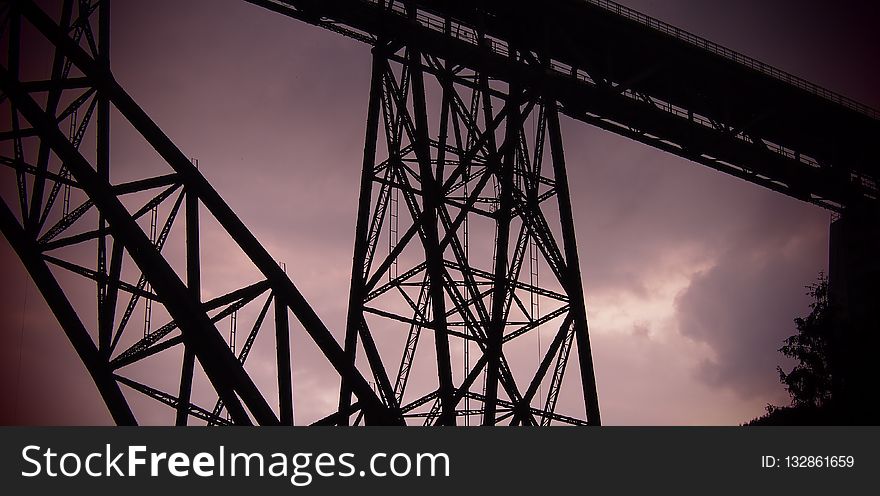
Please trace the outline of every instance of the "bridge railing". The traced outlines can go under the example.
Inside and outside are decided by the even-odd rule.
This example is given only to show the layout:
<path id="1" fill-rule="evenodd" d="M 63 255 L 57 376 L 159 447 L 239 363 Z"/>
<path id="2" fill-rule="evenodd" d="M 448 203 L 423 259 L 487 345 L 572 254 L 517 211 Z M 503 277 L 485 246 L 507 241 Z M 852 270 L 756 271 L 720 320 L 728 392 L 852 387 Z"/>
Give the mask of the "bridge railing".
<path id="1" fill-rule="evenodd" d="M 490 50 L 494 54 L 506 57 L 510 55 L 507 42 L 484 34 L 479 34 L 474 28 L 451 19 L 442 17 L 424 10 L 418 9 L 413 13 L 408 13 L 401 1 L 389 2 L 382 0 L 365 0 L 389 9 L 397 14 L 406 17 L 412 15 L 417 23 L 424 27 L 479 47 Z M 647 99 L 641 94 L 626 88 L 621 94 L 630 99 L 649 104 L 658 109 L 689 120 L 694 123 L 714 129 L 716 124 L 710 119 L 656 98 Z M 549 59 L 549 69 L 559 74 L 574 78 L 588 84 L 597 85 L 586 71 L 554 59 Z M 813 167 L 820 167 L 815 159 L 783 146 L 764 140 L 763 144 L 776 153 Z M 747 142 L 751 139 L 746 134 L 738 133 L 734 137 Z M 635 11 L 630 11 L 646 19 L 652 19 Z M 630 10 L 625 7 L 614 4 L 624 9 Z M 593 2 L 598 0 L 586 0 Z"/>
<path id="2" fill-rule="evenodd" d="M 864 104 L 765 63 L 667 23 L 610 0 L 583 0 L 588 3 L 607 11 L 631 20 L 672 37 L 750 68 L 759 72 L 873 118 L 880 120 L 880 111 Z M 444 19 L 419 9 L 416 16 L 420 23 L 437 31 L 445 31 Z M 477 33 L 452 21 L 455 31 L 449 34 L 473 44 L 478 44 Z M 381 5 L 401 15 L 407 15 L 406 8 L 402 1 L 376 0 L 366 0 L 372 3 Z M 488 40 L 489 44 L 502 46 L 492 46 L 494 52 L 506 51 L 506 44 L 500 40 Z"/>
<path id="3" fill-rule="evenodd" d="M 841 105 L 869 116 L 875 119 L 880 119 L 880 111 L 861 103 L 755 59 L 659 20 L 639 12 L 610 0 L 584 0 L 586 2 L 666 34 L 675 38 L 745 66 Z"/>

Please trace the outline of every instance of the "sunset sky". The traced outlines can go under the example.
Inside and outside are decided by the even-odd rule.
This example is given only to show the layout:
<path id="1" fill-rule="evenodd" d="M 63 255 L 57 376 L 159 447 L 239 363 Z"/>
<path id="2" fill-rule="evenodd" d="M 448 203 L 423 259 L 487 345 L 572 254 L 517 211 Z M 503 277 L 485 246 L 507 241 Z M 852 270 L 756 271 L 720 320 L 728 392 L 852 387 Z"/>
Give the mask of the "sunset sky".
<path id="1" fill-rule="evenodd" d="M 602 419 L 606 425 L 737 425 L 763 413 L 765 404 L 786 404 L 789 398 L 778 380 L 776 365 L 790 366 L 777 350 L 794 331 L 793 318 L 809 312 L 805 288 L 827 269 L 829 212 L 573 120 L 563 117 L 563 130 Z M 370 54 L 368 46 L 237 0 L 157 0 L 149 2 L 113 2 L 112 69 L 122 85 L 184 152 L 199 159 L 201 171 L 286 270 L 340 341 L 345 317 L 369 82 Z M 876 29 L 880 8 L 877 3 L 784 0 L 723 2 L 694 0 L 621 0 L 623 4 L 880 109 L 880 35 Z M 0 423 L 103 424 L 111 421 L 87 373 L 5 239 L 0 242 L 0 398 Z M 297 397 L 333 405 L 338 386 L 294 346 L 294 380 Z M 113 160 L 128 168 L 149 155 L 134 151 L 136 138 L 114 127 Z M 223 264 L 223 239 L 214 239 L 208 224 L 202 246 L 206 264 Z M 305 400 L 297 408 L 297 421 L 316 417 Z M 147 417 L 146 422 L 168 422 L 166 417 Z"/>

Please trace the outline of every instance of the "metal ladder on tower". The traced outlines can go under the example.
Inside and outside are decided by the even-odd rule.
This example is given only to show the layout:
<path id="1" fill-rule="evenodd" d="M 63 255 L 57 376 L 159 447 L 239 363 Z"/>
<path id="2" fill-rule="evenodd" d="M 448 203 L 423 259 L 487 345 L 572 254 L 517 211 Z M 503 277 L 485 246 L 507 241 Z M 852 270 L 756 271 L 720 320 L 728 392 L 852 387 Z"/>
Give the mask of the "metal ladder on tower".
<path id="1" fill-rule="evenodd" d="M 152 306 L 153 301 L 151 297 L 147 297 L 145 300 L 144 325 L 144 336 L 146 337 L 150 334 L 151 330 Z M 157 230 L 158 204 L 151 208 L 150 227 L 150 240 L 153 245 L 156 245 Z M 152 291 L 150 283 L 148 281 L 145 288 L 148 293 Z"/>

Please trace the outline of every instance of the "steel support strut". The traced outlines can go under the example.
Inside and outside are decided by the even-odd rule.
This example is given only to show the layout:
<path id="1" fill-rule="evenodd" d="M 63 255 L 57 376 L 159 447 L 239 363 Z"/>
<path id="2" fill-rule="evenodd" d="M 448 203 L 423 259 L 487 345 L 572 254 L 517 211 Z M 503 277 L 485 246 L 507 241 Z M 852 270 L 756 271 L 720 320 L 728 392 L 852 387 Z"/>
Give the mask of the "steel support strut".
<path id="1" fill-rule="evenodd" d="M 196 195 L 186 192 L 186 244 L 187 266 L 187 285 L 193 296 L 197 301 L 201 302 L 200 240 L 199 231 L 198 200 Z M 192 349 L 187 347 L 184 352 L 179 391 L 179 401 L 176 419 L 176 425 L 187 425 L 189 409 L 195 361 L 195 355 Z"/>
<path id="2" fill-rule="evenodd" d="M 424 78 L 421 66 L 422 54 L 414 49 L 409 51 L 409 69 L 411 76 L 414 122 L 413 144 L 418 164 L 419 180 L 422 188 L 423 210 L 422 226 L 424 251 L 426 261 L 428 290 L 430 296 L 439 388 L 439 397 L 441 409 L 440 423 L 454 425 L 455 421 L 452 400 L 454 389 L 452 378 L 444 287 L 445 282 L 442 251 L 438 230 L 441 195 L 440 184 L 435 172 L 430 154 L 428 123 Z M 441 162 L 438 162 L 436 172 L 442 176 Z"/>
<path id="3" fill-rule="evenodd" d="M 355 232 L 355 240 L 344 348 L 346 360 L 353 368 L 355 365 L 358 333 L 363 321 L 363 298 L 364 300 L 366 270 L 365 266 L 368 248 L 368 234 L 373 166 L 376 153 L 376 147 L 384 66 L 378 53 L 373 56 L 364 148 L 364 153 L 357 218 Z M 351 404 L 351 388 L 344 376 L 340 384 L 339 413 L 348 411 Z M 339 425 L 348 425 L 349 421 L 348 415 L 339 415 Z M 378 46 L 375 51 L 381 50 Z"/>
<path id="4" fill-rule="evenodd" d="M 199 300 L 196 288 L 198 284 L 197 209 L 200 203 L 213 216 L 266 278 L 276 301 L 278 359 L 286 363 L 279 365 L 280 411 L 285 423 L 292 422 L 292 397 L 289 384 L 289 359 L 283 343 L 286 334 L 283 313 L 290 309 L 338 372 L 349 383 L 369 423 L 395 423 L 395 418 L 387 410 L 358 371 L 344 359 L 343 351 L 297 289 L 272 258 L 189 161 L 115 81 L 105 62 L 88 54 L 31 1 L 24 0 L 15 4 L 23 16 L 71 63 L 83 74 L 98 102 L 106 100 L 154 147 L 173 170 L 173 183 L 182 184 L 190 199 L 187 207 L 190 230 L 188 254 L 188 288 L 176 275 L 116 196 L 119 189 L 108 182 L 103 164 L 93 168 L 60 131 L 52 116 L 39 107 L 22 87 L 15 73 L 0 68 L 0 81 L 4 94 L 31 124 L 35 133 L 63 162 L 76 184 L 90 198 L 83 208 L 95 205 L 108 225 L 101 224 L 96 232 L 101 239 L 109 233 L 115 238 L 109 276 L 105 271 L 103 251 L 99 249 L 99 272 L 81 272 L 99 282 L 99 307 L 106 306 L 106 296 L 116 283 L 123 247 L 129 253 L 174 321 L 153 336 L 145 336 L 144 346 L 150 346 L 172 329 L 181 329 L 186 350 L 192 350 L 236 423 L 250 423 L 251 417 L 261 424 L 276 424 L 278 419 L 220 335 Z M 185 412 L 202 411 L 188 407 L 192 357 L 185 356 L 179 397 L 168 400 L 178 409 L 177 423 L 185 422 Z M 108 345 L 108 325 L 99 337 L 107 359 L 119 336 L 119 330 Z M 135 348 L 123 357 L 129 364 L 132 356 L 144 356 L 144 348 Z M 126 286 L 133 294 L 133 303 L 139 295 L 154 298 L 147 292 Z M 153 349 L 158 351 L 181 341 L 173 339 Z M 104 10 L 99 21 L 105 30 L 109 12 Z M 151 388 L 139 388 L 151 391 L 163 398 L 165 394 Z M 99 126 L 99 133 L 108 134 L 104 126 Z M 244 411 L 242 399 L 250 412 Z M 98 162 L 104 161 L 100 152 Z"/>
<path id="5" fill-rule="evenodd" d="M 18 255 L 58 321 L 95 383 L 114 421 L 119 425 L 137 425 L 136 420 L 113 376 L 112 371 L 93 342 L 89 334 L 46 264 L 39 255 L 39 250 L 27 234 L 5 202 L 0 199 L 0 229 Z"/>
<path id="6" fill-rule="evenodd" d="M 499 193 L 498 208 L 495 212 L 497 227 L 495 250 L 494 285 L 492 292 L 492 316 L 487 338 L 487 362 L 486 398 L 482 425 L 494 425 L 496 418 L 498 387 L 500 376 L 500 362 L 502 354 L 502 342 L 505 326 L 505 304 L 509 294 L 508 267 L 509 242 L 511 227 L 511 213 L 513 209 L 514 166 L 517 149 L 509 144 L 517 141 L 522 127 L 519 99 L 519 88 L 512 87 L 508 102 L 509 111 L 506 124 L 504 141 L 507 146 L 500 162 L 498 175 Z"/>
<path id="7" fill-rule="evenodd" d="M 92 168 L 88 162 L 67 140 L 31 97 L 22 91 L 4 68 L 0 68 L 0 87 L 54 151 L 65 163 L 75 178 L 107 219 L 116 236 L 117 241 L 122 242 L 158 293 L 164 295 L 163 301 L 183 332 L 188 345 L 193 347 L 215 388 L 229 407 L 237 422 L 248 423 L 249 419 L 241 407 L 236 392 L 237 388 L 260 423 L 278 423 L 271 410 L 262 398 L 254 385 L 237 363 L 220 338 L 213 325 L 187 289 L 113 193 L 109 184 Z"/>
<path id="8" fill-rule="evenodd" d="M 587 328 L 586 310 L 582 286 L 569 187 L 558 114 L 555 105 L 550 105 L 546 108 L 553 166 L 557 187 L 557 197 L 562 227 L 563 244 L 567 261 L 566 281 L 568 292 L 571 298 L 572 323 L 577 342 L 581 379 L 588 422 L 600 425 L 600 416 L 591 349 Z"/>

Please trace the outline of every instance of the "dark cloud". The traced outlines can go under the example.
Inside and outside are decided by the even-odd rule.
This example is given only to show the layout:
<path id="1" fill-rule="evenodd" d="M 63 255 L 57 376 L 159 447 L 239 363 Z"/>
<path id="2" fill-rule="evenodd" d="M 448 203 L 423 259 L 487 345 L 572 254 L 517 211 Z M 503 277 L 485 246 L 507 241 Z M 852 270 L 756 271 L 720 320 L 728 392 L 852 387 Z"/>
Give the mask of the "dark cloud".
<path id="1" fill-rule="evenodd" d="M 779 389 L 771 379 L 782 357 L 777 351 L 784 338 L 794 334 L 793 318 L 807 313 L 809 302 L 804 287 L 815 281 L 819 271 L 827 266 L 819 263 L 826 252 L 828 243 L 826 226 L 814 212 L 802 212 L 790 207 L 785 211 L 762 214 L 753 218 L 746 231 L 732 238 L 710 269 L 697 274 L 686 289 L 676 299 L 676 314 L 681 334 L 711 347 L 712 356 L 703 359 L 695 372 L 697 378 L 709 385 L 731 388 L 747 399 Z"/>

